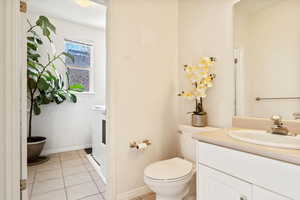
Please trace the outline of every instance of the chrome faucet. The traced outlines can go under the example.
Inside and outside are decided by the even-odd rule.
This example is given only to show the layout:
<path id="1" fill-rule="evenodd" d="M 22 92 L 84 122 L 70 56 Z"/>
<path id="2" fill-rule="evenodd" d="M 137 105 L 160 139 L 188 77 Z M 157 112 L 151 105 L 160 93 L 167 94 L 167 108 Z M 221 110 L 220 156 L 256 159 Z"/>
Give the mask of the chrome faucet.
<path id="1" fill-rule="evenodd" d="M 287 127 L 283 125 L 282 118 L 282 117 L 278 115 L 275 115 L 271 117 L 272 122 L 273 120 L 273 125 L 271 127 L 269 131 L 270 133 L 275 134 L 287 136 L 290 135 L 289 132 L 288 128 Z"/>

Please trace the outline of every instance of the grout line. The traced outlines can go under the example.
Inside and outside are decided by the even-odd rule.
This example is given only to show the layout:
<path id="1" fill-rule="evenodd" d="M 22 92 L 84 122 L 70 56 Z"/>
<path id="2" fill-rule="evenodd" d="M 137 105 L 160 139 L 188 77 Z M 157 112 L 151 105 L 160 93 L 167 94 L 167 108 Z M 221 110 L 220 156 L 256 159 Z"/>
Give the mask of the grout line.
<path id="1" fill-rule="evenodd" d="M 62 188 L 50 190 L 50 191 L 38 193 L 37 194 L 33 194 L 34 185 L 37 184 L 49 181 L 60 179 L 62 179 L 62 177 L 60 178 L 51 178 L 46 180 L 38 181 L 37 181 L 36 177 L 38 173 L 42 173 L 40 172 L 38 172 L 36 168 L 35 170 L 34 177 L 34 182 L 32 184 L 31 195 L 29 200 L 33 197 L 31 196 L 38 196 L 40 195 L 49 193 L 55 191 L 61 190 Z M 54 170 L 46 170 L 49 171 L 56 171 Z M 58 170 L 62 170 L 60 169 L 55 169 Z"/>
<path id="2" fill-rule="evenodd" d="M 66 186 L 66 188 L 70 188 L 81 185 L 88 183 L 92 183 L 94 181 L 85 181 L 87 182 L 83 182 L 81 183 L 68 186 Z"/>
<path id="3" fill-rule="evenodd" d="M 93 171 L 89 171 L 88 167 L 85 165 L 85 169 L 86 168 L 88 172 L 91 177 L 91 178 L 97 189 L 99 193 L 100 194 L 101 194 L 100 189 L 99 189 L 97 184 L 93 177 L 91 172 Z"/>
<path id="4" fill-rule="evenodd" d="M 37 169 L 36 168 L 34 169 L 33 180 L 31 184 L 32 185 L 30 191 L 28 190 L 28 199 L 31 200 L 32 196 L 32 193 L 35 182 L 35 178 L 37 173 Z M 28 175 L 28 167 L 29 167 L 27 164 L 27 177 Z M 26 187 L 28 188 L 28 186 Z"/>
<path id="5" fill-rule="evenodd" d="M 86 198 L 97 195 L 101 195 L 97 185 L 94 180 L 91 174 L 86 166 L 87 165 L 83 165 L 84 167 L 87 171 L 87 172 L 89 175 L 92 181 L 92 183 L 94 183 L 96 188 L 97 188 L 98 192 L 99 193 L 95 194 L 88 195 L 77 200 L 84 200 Z M 83 161 L 83 159 L 80 154 L 78 150 L 77 152 L 79 155 L 81 160 Z"/>
<path id="6" fill-rule="evenodd" d="M 49 171 L 60 170 L 61 172 L 62 177 L 60 178 L 53 178 L 37 182 L 36 177 L 38 173 L 36 168 L 34 171 L 33 181 L 29 200 L 32 198 L 33 191 L 34 185 L 35 184 L 41 183 L 47 181 L 58 179 L 62 179 L 63 181 L 63 185 L 64 187 L 59 189 L 55 189 L 50 191 L 45 192 L 36 194 L 35 196 L 41 195 L 44 194 L 55 191 L 58 191 L 63 189 L 65 193 L 66 200 L 68 200 L 67 188 L 65 178 L 66 177 L 82 173 L 88 173 L 92 181 L 89 181 L 82 183 L 69 186 L 67 187 L 71 187 L 80 185 L 86 183 L 94 183 L 97 189 L 98 193 L 89 195 L 79 199 L 83 199 L 95 195 L 99 195 L 104 199 L 105 199 L 101 192 L 100 191 L 91 173 L 83 161 L 82 164 L 87 171 L 74 174 L 72 174 L 65 176 L 63 170 L 63 161 L 61 155 L 63 153 L 59 153 L 58 156 L 58 162 L 60 167 L 59 169 L 47 170 Z M 79 155 L 79 158 L 82 162 L 84 158 L 83 157 Z M 79 150 L 75 153 L 79 154 Z"/>
<path id="7" fill-rule="evenodd" d="M 35 198 L 35 196 L 39 196 L 50 193 L 55 191 L 59 191 L 65 188 L 58 188 L 60 189 L 55 189 L 45 192 L 38 193 L 33 195 Z"/>
<path id="8" fill-rule="evenodd" d="M 99 194 L 94 194 L 90 195 L 83 197 L 79 199 L 76 200 L 83 200 L 89 197 L 94 197 L 92 196 L 101 195 Z"/>
<path id="9" fill-rule="evenodd" d="M 106 191 L 102 192 L 99 190 L 101 189 L 99 189 L 95 179 L 94 179 L 92 175 L 92 171 L 89 171 L 87 167 L 85 166 L 88 171 L 88 172 L 90 175 L 92 179 L 92 180 L 96 186 L 97 189 L 99 193 L 102 197 L 104 200 L 105 200 L 105 197 L 101 194 L 105 192 Z M 101 180 L 101 177 L 100 178 Z"/>
<path id="10" fill-rule="evenodd" d="M 62 176 L 63 181 L 64 189 L 66 200 L 68 200 L 67 190 L 65 180 L 63 169 L 62 164 L 61 154 L 59 154 L 59 158 L 61 170 Z"/>

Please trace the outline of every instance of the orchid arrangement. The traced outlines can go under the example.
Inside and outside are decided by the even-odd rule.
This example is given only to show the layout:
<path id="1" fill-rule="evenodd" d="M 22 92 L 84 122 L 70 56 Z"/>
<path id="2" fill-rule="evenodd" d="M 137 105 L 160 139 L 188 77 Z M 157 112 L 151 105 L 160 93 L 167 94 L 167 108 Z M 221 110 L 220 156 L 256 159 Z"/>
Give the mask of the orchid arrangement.
<path id="1" fill-rule="evenodd" d="M 207 97 L 207 90 L 213 86 L 213 82 L 216 77 L 216 74 L 212 73 L 211 72 L 211 67 L 215 64 L 216 60 L 216 58 L 212 57 L 202 57 L 198 65 L 194 65 L 192 66 L 188 65 L 184 65 L 184 70 L 186 73 L 187 77 L 191 82 L 192 86 L 192 90 L 187 92 L 183 91 L 177 95 L 190 100 L 195 100 L 196 104 L 196 110 L 192 113 L 197 114 L 207 114 L 204 112 L 203 103 L 203 98 Z"/>

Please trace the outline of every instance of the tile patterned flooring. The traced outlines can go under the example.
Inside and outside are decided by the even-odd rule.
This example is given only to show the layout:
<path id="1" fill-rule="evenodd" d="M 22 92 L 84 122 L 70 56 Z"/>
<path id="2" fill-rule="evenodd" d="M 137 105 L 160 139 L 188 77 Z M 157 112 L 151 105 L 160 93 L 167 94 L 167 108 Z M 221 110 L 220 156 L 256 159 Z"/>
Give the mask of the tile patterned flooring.
<path id="1" fill-rule="evenodd" d="M 155 194 L 154 193 L 150 193 L 146 195 L 145 195 L 132 199 L 133 200 L 155 200 L 156 198 Z"/>
<path id="2" fill-rule="evenodd" d="M 79 150 L 77 151 L 73 151 L 56 154 L 51 155 L 49 161 L 41 165 L 30 167 L 28 167 L 28 177 L 29 185 L 28 190 L 29 196 L 29 200 L 104 200 L 106 186 L 85 156 L 86 154 L 84 150 Z"/>

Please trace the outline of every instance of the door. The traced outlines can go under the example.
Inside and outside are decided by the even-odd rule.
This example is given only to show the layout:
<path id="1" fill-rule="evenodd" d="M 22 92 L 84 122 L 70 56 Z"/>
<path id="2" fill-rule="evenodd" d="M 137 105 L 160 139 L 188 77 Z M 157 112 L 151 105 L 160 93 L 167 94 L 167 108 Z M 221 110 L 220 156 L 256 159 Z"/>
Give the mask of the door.
<path id="1" fill-rule="evenodd" d="M 291 199 L 275 193 L 259 187 L 255 186 L 253 188 L 253 199 L 256 200 L 291 200 Z"/>
<path id="2" fill-rule="evenodd" d="M 20 4 L 19 0 L 0 0 L 0 44 L 0 82 L 1 86 L 0 95 L 0 133 L 1 137 L 0 142 L 0 156 L 1 160 L 0 165 L 0 200 L 20 200 L 21 198 L 20 185 L 21 173 L 21 166 L 20 157 L 22 149 L 21 148 L 21 139 L 22 141 L 20 130 L 21 130 L 20 123 L 21 115 L 20 111 L 21 109 L 20 84 L 21 86 L 20 77 L 22 66 L 23 58 L 21 55 L 21 39 L 23 36 L 21 28 L 22 25 L 20 13 Z"/>
<path id="3" fill-rule="evenodd" d="M 239 179 L 230 176 L 222 173 L 218 171 L 199 164 L 197 174 L 197 200 L 252 200 L 252 185 Z"/>
<path id="4" fill-rule="evenodd" d="M 26 67 L 27 59 L 27 44 L 26 46 L 27 38 L 26 40 L 27 34 L 27 29 L 26 31 L 27 23 L 27 0 L 22 0 L 21 3 L 21 9 L 20 7 L 21 12 L 20 17 L 21 17 L 20 22 L 20 29 L 22 34 L 21 37 L 21 50 L 20 54 L 21 58 L 20 81 L 20 128 L 21 140 L 20 138 L 21 146 L 21 157 L 21 168 L 20 166 L 21 181 L 24 182 L 26 187 L 21 192 L 21 200 L 28 200 L 28 194 L 30 194 L 30 190 L 31 186 L 29 179 L 28 181 L 27 168 L 27 65 Z"/>

